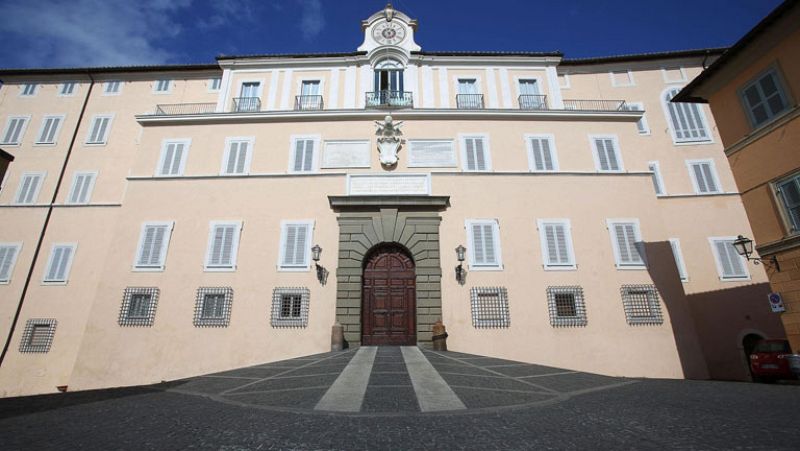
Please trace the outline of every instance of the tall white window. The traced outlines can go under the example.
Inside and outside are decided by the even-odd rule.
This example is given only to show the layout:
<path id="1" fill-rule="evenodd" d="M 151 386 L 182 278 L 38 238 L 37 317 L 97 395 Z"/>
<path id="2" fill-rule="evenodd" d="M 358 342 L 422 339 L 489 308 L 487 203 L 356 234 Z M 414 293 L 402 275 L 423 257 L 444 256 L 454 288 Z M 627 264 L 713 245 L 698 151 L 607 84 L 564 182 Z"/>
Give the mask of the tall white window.
<path id="1" fill-rule="evenodd" d="M 489 146 L 488 137 L 484 136 L 461 136 L 462 159 L 463 171 L 491 171 L 491 160 L 489 150 Z"/>
<path id="2" fill-rule="evenodd" d="M 645 264 L 643 244 L 640 233 L 638 220 L 634 219 L 621 219 L 617 220 L 608 220 L 607 223 L 611 238 L 616 264 L 618 268 L 643 268 Z"/>
<path id="3" fill-rule="evenodd" d="M 645 114 L 643 113 L 641 118 L 636 123 L 637 128 L 637 132 L 641 135 L 649 135 L 650 131 L 648 123 Z M 645 111 L 643 102 L 625 102 L 624 106 L 626 110 L 633 111 Z"/>
<path id="4" fill-rule="evenodd" d="M 713 160 L 688 160 L 686 163 L 690 173 L 695 191 L 696 193 L 700 194 L 717 193 L 721 192 Z"/>
<path id="5" fill-rule="evenodd" d="M 777 193 L 783 206 L 791 234 L 800 231 L 800 174 L 796 174 L 787 179 L 776 183 Z"/>
<path id="6" fill-rule="evenodd" d="M 301 86 L 301 91 L 300 96 L 315 96 L 320 95 L 320 80 L 303 80 Z"/>
<path id="7" fill-rule="evenodd" d="M 619 70 L 615 71 L 609 72 L 609 76 L 613 87 L 623 87 L 634 86 L 635 84 L 632 71 L 626 70 Z"/>
<path id="8" fill-rule="evenodd" d="M 652 181 L 654 189 L 656 195 L 665 195 L 665 190 L 663 180 L 661 175 L 660 166 L 658 161 L 652 161 L 648 163 L 648 168 L 652 173 Z"/>
<path id="9" fill-rule="evenodd" d="M 319 139 L 318 137 L 292 137 L 292 145 L 289 172 L 311 172 L 317 169 L 317 150 Z"/>
<path id="10" fill-rule="evenodd" d="M 261 110 L 260 99 L 261 86 L 260 82 L 242 82 L 240 89 L 240 97 L 235 100 L 235 111 L 242 112 L 248 112 L 257 111 Z"/>
<path id="11" fill-rule="evenodd" d="M 108 136 L 111 126 L 113 115 L 97 115 L 93 116 L 86 141 L 86 144 L 107 144 Z"/>
<path id="12" fill-rule="evenodd" d="M 529 153 L 529 169 L 532 171 L 558 171 L 558 166 L 554 138 L 552 135 L 528 135 L 526 137 Z"/>
<path id="13" fill-rule="evenodd" d="M 65 82 L 60 85 L 59 94 L 61 96 L 70 96 L 74 94 L 75 92 L 76 82 Z"/>
<path id="14" fill-rule="evenodd" d="M 746 266 L 746 260 L 738 254 L 733 245 L 736 238 L 732 237 L 713 237 L 709 239 L 717 266 L 720 279 L 725 280 L 748 279 L 749 275 Z"/>
<path id="15" fill-rule="evenodd" d="M 234 270 L 236 267 L 239 239 L 242 226 L 242 222 L 211 222 L 210 227 L 208 246 L 206 255 L 205 268 L 208 271 L 217 271 Z"/>
<path id="16" fill-rule="evenodd" d="M 164 79 L 160 80 L 157 80 L 154 85 L 153 92 L 160 94 L 166 94 L 171 92 L 172 84 L 172 80 L 168 79 Z"/>
<path id="17" fill-rule="evenodd" d="M 55 144 L 64 118 L 64 116 L 45 116 L 43 120 L 42 124 L 36 144 Z"/>
<path id="18" fill-rule="evenodd" d="M 14 267 L 21 248 L 21 243 L 0 243 L 0 284 L 5 284 L 10 282 Z"/>
<path id="19" fill-rule="evenodd" d="M 51 251 L 42 281 L 45 283 L 66 283 L 69 277 L 69 274 L 76 248 L 75 244 L 60 244 L 53 244 Z"/>
<path id="20" fill-rule="evenodd" d="M 120 93 L 122 84 L 120 80 L 113 80 L 104 82 L 103 87 L 103 95 L 116 95 Z"/>
<path id="21" fill-rule="evenodd" d="M 96 178 L 98 172 L 78 172 L 74 174 L 71 188 L 68 199 L 68 203 L 73 204 L 85 204 L 90 201 Z"/>
<path id="22" fill-rule="evenodd" d="M 23 173 L 20 182 L 15 199 L 15 204 L 34 204 L 37 200 L 44 179 L 46 174 L 42 172 L 40 173 Z"/>
<path id="23" fill-rule="evenodd" d="M 538 81 L 535 79 L 520 79 L 518 82 L 519 96 L 518 100 L 520 109 L 542 109 L 546 108 L 545 97 L 540 95 L 540 90 Z"/>
<path id="24" fill-rule="evenodd" d="M 679 276 L 682 281 L 688 281 L 688 277 L 682 253 L 679 240 L 675 238 L 670 238 L 669 240 L 672 252 L 675 260 L 676 266 L 678 270 Z"/>
<path id="25" fill-rule="evenodd" d="M 174 176 L 183 175 L 190 144 L 190 140 L 165 140 L 162 144 L 161 154 L 157 170 L 157 175 L 162 176 Z"/>
<path id="26" fill-rule="evenodd" d="M 307 270 L 309 266 L 310 252 L 312 237 L 313 221 L 283 221 L 281 224 L 281 232 L 280 249 L 278 267 L 279 270 L 290 271 Z"/>
<path id="27" fill-rule="evenodd" d="M 38 86 L 36 83 L 27 83 L 22 85 L 21 92 L 20 96 L 34 96 L 36 93 Z"/>
<path id="28" fill-rule="evenodd" d="M 478 86 L 476 79 L 458 79 L 457 83 L 458 89 L 458 94 L 463 95 L 468 95 L 479 94 Z"/>
<path id="29" fill-rule="evenodd" d="M 683 68 L 679 66 L 673 66 L 669 67 L 664 67 L 661 69 L 662 73 L 662 77 L 665 83 L 670 83 L 683 82 L 687 80 L 686 74 Z"/>
<path id="30" fill-rule="evenodd" d="M 576 266 L 571 236 L 571 228 L 569 219 L 541 219 L 537 221 L 542 251 L 543 261 L 545 269 L 574 269 Z"/>
<path id="31" fill-rule="evenodd" d="M 680 88 L 675 87 L 665 90 L 662 96 L 662 103 L 664 107 L 675 144 L 676 143 L 707 142 L 711 140 L 704 113 L 699 105 L 694 103 L 673 103 L 669 101 L 680 91 Z"/>
<path id="32" fill-rule="evenodd" d="M 221 83 L 221 79 L 220 77 L 216 77 L 208 80 L 208 90 L 212 92 L 215 92 L 220 90 Z"/>
<path id="33" fill-rule="evenodd" d="M 761 74 L 738 91 L 744 107 L 752 126 L 757 127 L 767 122 L 779 114 L 788 109 L 791 105 L 783 85 L 781 78 L 775 68 L 771 68 L 765 72 Z"/>
<path id="34" fill-rule="evenodd" d="M 603 172 L 615 172 L 622 171 L 623 165 L 616 136 L 590 136 L 592 144 L 594 157 L 597 170 Z"/>
<path id="35" fill-rule="evenodd" d="M 223 158 L 221 172 L 222 175 L 235 175 L 246 174 L 249 172 L 251 159 L 253 138 L 230 138 L 226 140 L 226 146 Z"/>
<path id="36" fill-rule="evenodd" d="M 143 223 L 142 228 L 133 269 L 140 270 L 150 270 L 158 271 L 164 269 L 166 256 L 172 230 L 174 222 L 152 222 L 150 223 Z"/>
<path id="37" fill-rule="evenodd" d="M 10 117 L 7 122 L 0 144 L 9 145 L 19 145 L 24 135 L 28 120 L 28 117 Z"/>
<path id="38" fill-rule="evenodd" d="M 479 220 L 466 220 L 465 224 L 468 237 L 468 251 L 470 267 L 473 270 L 498 270 L 502 269 L 502 264 L 498 221 L 493 219 L 483 220 Z"/>

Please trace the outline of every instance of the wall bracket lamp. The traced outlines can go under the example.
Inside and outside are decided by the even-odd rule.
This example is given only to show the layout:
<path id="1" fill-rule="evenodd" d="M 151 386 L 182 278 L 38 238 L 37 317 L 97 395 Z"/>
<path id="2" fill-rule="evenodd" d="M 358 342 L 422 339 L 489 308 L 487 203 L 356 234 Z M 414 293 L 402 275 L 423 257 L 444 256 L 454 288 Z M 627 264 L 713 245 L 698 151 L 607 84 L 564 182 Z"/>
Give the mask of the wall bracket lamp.
<path id="1" fill-rule="evenodd" d="M 311 249 L 312 254 L 312 258 L 315 263 L 316 271 L 317 278 L 321 285 L 325 286 L 327 279 L 329 273 L 327 269 L 326 269 L 318 263 L 320 259 L 322 248 L 316 243 Z"/>
<path id="2" fill-rule="evenodd" d="M 456 280 L 459 284 L 463 286 L 466 280 L 466 271 L 463 267 L 463 261 L 465 260 L 465 256 L 466 248 L 460 244 L 455 250 L 457 255 L 457 260 L 459 261 L 459 265 L 455 267 L 455 274 Z"/>
<path id="3" fill-rule="evenodd" d="M 747 261 L 752 261 L 756 264 L 762 263 L 773 266 L 777 272 L 780 272 L 780 266 L 776 256 L 772 256 L 767 258 L 763 258 L 749 257 L 753 252 L 753 242 L 752 240 L 741 235 L 738 235 L 737 239 L 732 244 L 739 255 L 744 257 Z"/>

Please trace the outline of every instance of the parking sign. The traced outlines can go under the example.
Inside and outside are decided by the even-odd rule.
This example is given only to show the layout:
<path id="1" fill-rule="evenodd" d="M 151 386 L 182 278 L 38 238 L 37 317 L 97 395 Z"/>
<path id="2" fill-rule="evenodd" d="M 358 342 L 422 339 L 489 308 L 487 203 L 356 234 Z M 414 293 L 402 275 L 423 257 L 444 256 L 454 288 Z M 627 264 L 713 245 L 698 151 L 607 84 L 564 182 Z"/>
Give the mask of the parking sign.
<path id="1" fill-rule="evenodd" d="M 778 293 L 770 293 L 768 296 L 769 302 L 772 312 L 776 313 L 785 311 L 785 307 L 784 307 L 781 295 Z"/>

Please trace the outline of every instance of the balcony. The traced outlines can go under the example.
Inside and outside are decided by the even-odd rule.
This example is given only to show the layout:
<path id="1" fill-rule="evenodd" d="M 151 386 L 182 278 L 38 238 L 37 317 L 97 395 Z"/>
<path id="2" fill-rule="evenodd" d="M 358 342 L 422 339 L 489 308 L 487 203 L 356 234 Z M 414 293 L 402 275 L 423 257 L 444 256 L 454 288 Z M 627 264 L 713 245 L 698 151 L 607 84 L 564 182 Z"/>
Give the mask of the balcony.
<path id="1" fill-rule="evenodd" d="M 375 107 L 382 108 L 409 108 L 413 107 L 413 97 L 411 92 L 383 90 L 382 91 L 372 92 L 367 92 L 366 97 L 365 106 L 368 108 Z"/>
<path id="2" fill-rule="evenodd" d="M 548 108 L 546 95 L 520 95 L 518 98 L 519 108 L 522 110 L 547 110 Z"/>
<path id="3" fill-rule="evenodd" d="M 257 112 L 261 110 L 261 103 L 260 98 L 256 97 L 239 97 L 233 99 L 233 112 Z"/>
<path id="4" fill-rule="evenodd" d="M 300 95 L 295 97 L 295 103 L 294 110 L 298 111 L 309 110 L 311 111 L 322 110 L 324 106 L 323 101 L 323 97 L 320 95 Z"/>
<path id="5" fill-rule="evenodd" d="M 456 98 L 457 109 L 484 109 L 484 102 L 482 94 L 457 94 Z"/>
<path id="6" fill-rule="evenodd" d="M 184 104 L 160 104 L 156 106 L 156 110 L 154 115 L 158 116 L 167 115 L 187 115 L 210 114 L 215 112 L 216 107 L 216 103 L 188 103 Z"/>
<path id="7" fill-rule="evenodd" d="M 624 100 L 587 100 L 565 99 L 563 100 L 564 108 L 562 109 L 569 111 L 596 111 L 600 112 L 617 111 L 628 111 L 626 108 L 626 104 Z"/>

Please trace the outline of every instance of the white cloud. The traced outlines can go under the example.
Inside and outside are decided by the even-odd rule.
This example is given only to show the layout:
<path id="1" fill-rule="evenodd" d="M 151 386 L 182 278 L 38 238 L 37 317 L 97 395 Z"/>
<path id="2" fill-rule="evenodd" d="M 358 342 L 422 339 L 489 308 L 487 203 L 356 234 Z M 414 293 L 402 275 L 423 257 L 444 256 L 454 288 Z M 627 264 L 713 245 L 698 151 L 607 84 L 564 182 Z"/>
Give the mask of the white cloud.
<path id="1" fill-rule="evenodd" d="M 218 1 L 213 1 L 209 4 L 211 12 L 208 17 L 199 19 L 195 24 L 199 29 L 204 30 L 212 29 L 233 24 L 253 23 L 255 19 L 253 4 L 253 0 L 220 0 Z"/>
<path id="2" fill-rule="evenodd" d="M 325 19 L 322 12 L 321 0 L 298 0 L 301 8 L 301 14 L 300 29 L 304 40 L 309 41 L 316 37 L 322 31 L 325 26 Z"/>

